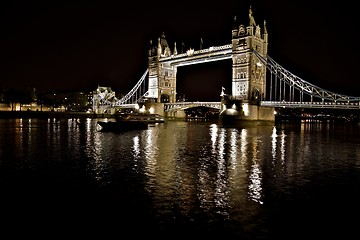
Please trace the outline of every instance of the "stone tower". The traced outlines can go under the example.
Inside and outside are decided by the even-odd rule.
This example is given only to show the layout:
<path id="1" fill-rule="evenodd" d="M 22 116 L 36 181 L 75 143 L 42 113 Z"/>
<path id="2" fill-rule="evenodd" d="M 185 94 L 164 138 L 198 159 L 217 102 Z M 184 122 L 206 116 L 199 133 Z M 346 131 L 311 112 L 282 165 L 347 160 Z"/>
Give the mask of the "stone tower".
<path id="1" fill-rule="evenodd" d="M 264 20 L 263 32 L 258 24 L 257 26 L 253 16 L 251 7 L 250 5 L 249 14 L 249 26 L 242 25 L 244 24 L 237 25 L 236 18 L 234 20 L 234 26 L 232 32 L 232 98 L 237 100 L 254 101 L 264 100 L 266 97 L 266 67 L 256 56 L 253 52 L 253 50 L 257 51 L 262 56 L 266 59 L 267 57 L 268 43 L 268 35 L 266 27 L 266 23 Z"/>
<path id="2" fill-rule="evenodd" d="M 153 46 L 152 42 L 150 42 L 150 48 L 148 56 L 148 66 L 149 70 L 148 89 L 148 93 L 147 98 L 159 103 L 172 103 L 176 102 L 176 78 L 177 68 L 171 65 L 167 59 L 173 55 L 177 55 L 176 44 L 175 42 L 174 53 L 172 53 L 168 44 L 164 32 L 158 39 L 157 47 Z"/>

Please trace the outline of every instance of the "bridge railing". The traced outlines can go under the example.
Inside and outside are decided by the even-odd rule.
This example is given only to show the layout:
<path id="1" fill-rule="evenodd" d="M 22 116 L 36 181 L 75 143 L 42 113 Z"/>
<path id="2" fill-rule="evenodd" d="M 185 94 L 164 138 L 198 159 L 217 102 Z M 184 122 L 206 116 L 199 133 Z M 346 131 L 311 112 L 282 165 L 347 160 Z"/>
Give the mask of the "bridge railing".
<path id="1" fill-rule="evenodd" d="M 185 53 L 178 54 L 176 55 L 172 55 L 168 57 L 164 57 L 160 60 L 165 61 L 166 61 L 179 58 L 187 57 L 190 55 L 192 56 L 196 55 L 203 54 L 220 51 L 227 50 L 231 50 L 232 48 L 232 44 L 226 44 L 228 45 L 218 46 L 213 46 L 206 49 L 196 50 L 192 52 L 189 54 L 189 52 Z"/>
<path id="2" fill-rule="evenodd" d="M 175 111 L 182 109 L 190 108 L 195 107 L 204 106 L 202 107 L 207 107 L 211 108 L 220 109 L 221 105 L 221 102 L 178 102 L 174 103 L 165 103 L 164 105 L 164 109 L 166 112 Z"/>
<path id="3" fill-rule="evenodd" d="M 352 102 L 360 102 L 360 97 L 348 96 L 348 95 L 336 93 L 322 88 L 308 82 L 297 76 L 284 68 L 269 56 L 264 57 L 260 55 L 257 51 L 253 50 L 254 53 L 263 64 L 265 64 L 271 75 L 270 82 L 270 88 L 269 90 L 270 100 L 283 100 L 287 99 L 291 102 L 298 98 L 301 102 L 305 102 L 305 98 L 308 97 L 310 98 L 312 103 L 314 98 L 319 99 L 322 103 L 324 100 L 329 101 L 334 103 L 345 102 L 343 103 Z M 288 88 L 284 88 L 286 84 Z"/>
<path id="4" fill-rule="evenodd" d="M 117 100 L 114 104 L 116 106 L 137 102 L 141 99 L 145 98 L 144 97 L 147 93 L 147 90 L 143 90 L 146 91 L 145 93 L 140 93 L 139 95 L 141 95 L 134 100 L 130 100 L 136 95 L 138 95 L 138 93 L 138 92 L 142 85 L 145 86 L 146 81 L 145 80 L 148 73 L 148 69 L 146 69 L 144 73 L 140 79 L 130 91 L 130 92 L 126 94 L 123 98 Z"/>
<path id="5" fill-rule="evenodd" d="M 260 104 L 261 106 L 282 107 L 287 107 L 300 108 L 298 107 L 307 108 L 328 108 L 349 109 L 360 109 L 360 102 L 297 102 L 277 101 L 261 101 Z"/>

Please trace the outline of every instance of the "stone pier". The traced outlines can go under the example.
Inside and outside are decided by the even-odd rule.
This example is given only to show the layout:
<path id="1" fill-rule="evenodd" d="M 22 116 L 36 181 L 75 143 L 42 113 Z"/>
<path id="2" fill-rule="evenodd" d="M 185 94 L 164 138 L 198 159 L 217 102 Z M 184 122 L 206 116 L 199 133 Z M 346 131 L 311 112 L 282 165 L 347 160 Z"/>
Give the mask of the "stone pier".
<path id="1" fill-rule="evenodd" d="M 220 120 L 232 122 L 233 121 L 262 121 L 275 122 L 275 107 L 265 107 L 261 106 L 256 102 L 247 101 L 243 100 L 237 100 L 223 99 L 220 112 Z"/>

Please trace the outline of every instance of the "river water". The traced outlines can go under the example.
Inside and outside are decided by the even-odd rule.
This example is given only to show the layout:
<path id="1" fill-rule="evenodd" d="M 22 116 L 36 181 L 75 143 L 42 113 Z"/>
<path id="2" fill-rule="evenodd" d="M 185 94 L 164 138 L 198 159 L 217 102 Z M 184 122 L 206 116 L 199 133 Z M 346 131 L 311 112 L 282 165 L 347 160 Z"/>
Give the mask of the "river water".
<path id="1" fill-rule="evenodd" d="M 0 119 L 0 155 L 1 231 L 11 233 L 13 237 L 23 234 L 50 239 L 57 237 L 93 237 L 129 239 L 135 237 L 149 237 L 163 239 L 197 237 L 212 239 L 216 237 L 231 239 L 298 239 L 339 237 L 345 240 L 358 233 L 358 219 L 360 212 L 360 126 L 341 124 L 279 124 L 260 126 L 224 126 L 216 122 L 192 122 L 172 121 L 151 125 L 145 130 L 135 130 L 122 133 L 102 132 L 98 131 L 97 119 L 87 119 L 78 124 L 75 119 Z"/>

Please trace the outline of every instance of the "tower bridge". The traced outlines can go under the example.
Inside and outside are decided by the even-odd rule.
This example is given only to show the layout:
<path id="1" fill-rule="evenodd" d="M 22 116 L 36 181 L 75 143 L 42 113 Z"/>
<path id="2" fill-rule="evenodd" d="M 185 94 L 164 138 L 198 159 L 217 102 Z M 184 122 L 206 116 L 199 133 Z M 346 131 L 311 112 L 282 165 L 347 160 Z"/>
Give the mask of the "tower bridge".
<path id="1" fill-rule="evenodd" d="M 206 49 L 195 50 L 190 48 L 184 53 L 179 53 L 175 42 L 172 48 L 168 43 L 164 33 L 158 38 L 157 45 L 150 41 L 150 47 L 148 53 L 148 67 L 143 75 L 130 92 L 123 97 L 119 99 L 110 94 L 98 91 L 94 93 L 94 112 L 104 109 L 113 109 L 138 105 L 147 111 L 152 111 L 167 117 L 181 118 L 185 117 L 184 109 L 201 106 L 218 109 L 221 116 L 226 117 L 247 120 L 267 120 L 274 121 L 276 108 L 317 108 L 360 109 L 360 97 L 349 96 L 333 92 L 314 85 L 302 79 L 284 68 L 268 55 L 268 34 L 265 20 L 262 26 L 256 24 L 250 5 L 249 12 L 249 24 L 238 24 L 235 17 L 232 32 L 231 43 L 221 46 L 213 46 Z M 222 91 L 218 102 L 179 102 L 177 98 L 177 72 L 179 67 L 195 64 L 205 64 L 209 62 L 227 60 L 232 59 L 232 75 L 231 94 L 226 94 Z"/>

